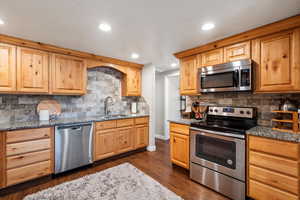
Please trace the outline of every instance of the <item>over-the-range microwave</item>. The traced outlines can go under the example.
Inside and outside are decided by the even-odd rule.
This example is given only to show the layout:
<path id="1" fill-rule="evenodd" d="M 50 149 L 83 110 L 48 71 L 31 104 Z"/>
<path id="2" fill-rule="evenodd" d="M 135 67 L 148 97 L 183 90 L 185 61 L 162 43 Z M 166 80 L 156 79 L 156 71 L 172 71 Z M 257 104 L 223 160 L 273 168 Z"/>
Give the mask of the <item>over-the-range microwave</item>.
<path id="1" fill-rule="evenodd" d="M 252 63 L 251 59 L 245 59 L 241 60 L 212 66 L 203 67 L 199 69 L 199 76 L 200 86 L 201 92 L 215 92 L 238 91 L 252 91 Z"/>

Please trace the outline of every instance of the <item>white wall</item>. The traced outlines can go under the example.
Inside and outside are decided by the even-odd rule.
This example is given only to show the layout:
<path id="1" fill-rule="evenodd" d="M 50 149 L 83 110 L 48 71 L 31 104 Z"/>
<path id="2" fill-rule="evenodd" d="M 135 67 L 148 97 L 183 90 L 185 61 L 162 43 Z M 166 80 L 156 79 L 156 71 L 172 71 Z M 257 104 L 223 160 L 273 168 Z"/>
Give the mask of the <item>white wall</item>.
<path id="1" fill-rule="evenodd" d="M 164 136 L 164 117 L 165 119 L 164 112 L 164 102 L 165 96 L 164 91 L 165 93 L 164 86 L 164 74 L 157 72 L 156 71 L 155 89 L 156 87 L 155 94 L 155 104 L 156 120 L 155 137 L 158 138 L 165 139 Z"/>
<path id="2" fill-rule="evenodd" d="M 143 67 L 142 74 L 142 95 L 145 99 L 147 102 L 149 106 L 149 112 L 150 116 L 149 123 L 149 144 L 147 148 L 148 151 L 156 151 L 155 140 L 156 115 L 155 110 L 155 68 L 152 64 L 148 64 Z"/>
<path id="3" fill-rule="evenodd" d="M 155 137 L 157 138 L 166 140 L 169 139 L 167 116 L 168 108 L 167 110 L 168 101 L 169 103 L 168 92 L 175 94 L 174 93 L 174 92 L 179 94 L 179 92 L 176 88 L 170 89 L 168 83 L 169 78 L 170 78 L 174 81 L 176 81 L 177 76 L 178 84 L 173 84 L 172 86 L 179 85 L 179 79 L 178 74 L 179 74 L 179 70 L 171 70 L 173 71 L 161 72 L 162 73 L 157 72 L 156 75 L 156 87 L 155 85 L 156 91 L 155 90 L 156 99 L 155 97 L 156 102 L 155 106 L 156 114 L 156 128 Z M 174 109 L 178 109 L 179 112 L 180 107 L 177 108 L 171 108 Z M 175 118 L 174 116 L 170 118 Z"/>

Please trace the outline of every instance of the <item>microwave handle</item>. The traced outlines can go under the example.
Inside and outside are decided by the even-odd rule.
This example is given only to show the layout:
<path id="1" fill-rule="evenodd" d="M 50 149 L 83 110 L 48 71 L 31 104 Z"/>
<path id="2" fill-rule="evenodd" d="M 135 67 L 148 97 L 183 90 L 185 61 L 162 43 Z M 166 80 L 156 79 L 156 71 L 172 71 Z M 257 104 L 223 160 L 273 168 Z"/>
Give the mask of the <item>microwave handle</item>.
<path id="1" fill-rule="evenodd" d="M 234 80 L 234 87 L 239 87 L 240 83 L 239 82 L 239 77 L 240 73 L 239 75 L 239 70 L 235 70 L 234 73 L 234 78 L 233 76 Z"/>

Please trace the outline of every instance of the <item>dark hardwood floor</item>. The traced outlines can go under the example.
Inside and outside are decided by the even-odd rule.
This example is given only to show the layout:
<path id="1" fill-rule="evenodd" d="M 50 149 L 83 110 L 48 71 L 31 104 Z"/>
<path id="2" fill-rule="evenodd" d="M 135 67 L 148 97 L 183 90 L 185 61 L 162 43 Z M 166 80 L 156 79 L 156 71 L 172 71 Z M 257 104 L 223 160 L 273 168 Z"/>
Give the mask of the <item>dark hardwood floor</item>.
<path id="1" fill-rule="evenodd" d="M 79 178 L 85 175 L 91 174 L 120 164 L 126 162 L 130 163 L 144 172 L 186 200 L 228 200 L 227 198 L 220 195 L 209 189 L 194 182 L 189 179 L 188 171 L 176 166 L 172 166 L 169 156 L 169 143 L 161 140 L 156 140 L 157 150 L 156 152 L 149 152 L 145 151 L 137 153 L 93 166 L 66 173 L 54 178 L 49 177 L 40 179 L 40 180 L 30 182 L 0 191 L 0 199 L 11 200 L 17 200 L 22 199 L 27 195 L 56 185 L 61 183 Z"/>

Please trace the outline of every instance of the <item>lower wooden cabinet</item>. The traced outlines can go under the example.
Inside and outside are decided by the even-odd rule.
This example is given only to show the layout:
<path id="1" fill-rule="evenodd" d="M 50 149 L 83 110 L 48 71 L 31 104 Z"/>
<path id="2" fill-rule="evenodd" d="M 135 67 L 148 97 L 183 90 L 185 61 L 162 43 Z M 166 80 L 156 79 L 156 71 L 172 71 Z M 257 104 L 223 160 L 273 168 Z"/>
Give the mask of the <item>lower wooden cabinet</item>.
<path id="1" fill-rule="evenodd" d="M 149 131 L 149 129 L 148 125 L 144 125 L 140 126 L 137 126 L 135 132 L 135 148 L 139 148 L 144 147 L 148 145 Z"/>
<path id="2" fill-rule="evenodd" d="M 171 160 L 174 164 L 178 165 L 187 169 L 189 169 L 189 126 L 175 123 L 170 123 L 170 146 Z"/>
<path id="3" fill-rule="evenodd" d="M 134 128 L 132 127 L 128 127 L 130 128 L 125 128 L 119 129 L 117 130 L 116 139 L 116 152 L 118 153 L 122 153 L 127 152 L 134 149 L 133 137 L 134 135 Z"/>
<path id="4" fill-rule="evenodd" d="M 247 150 L 248 154 L 248 163 L 247 168 L 248 178 L 247 182 L 248 186 L 248 196 L 257 200 L 275 199 L 278 200 L 299 200 L 299 191 L 300 187 L 299 183 L 300 179 L 299 168 L 299 162 L 300 158 L 299 149 L 299 144 L 290 142 L 276 140 L 254 136 L 248 136 L 248 146 Z"/>
<path id="5" fill-rule="evenodd" d="M 99 160 L 130 151 L 136 149 L 146 147 L 148 144 L 148 117 L 144 117 L 142 118 L 135 118 L 115 120 L 108 121 L 102 122 L 97 122 L 95 126 L 94 153 L 94 160 Z"/>
<path id="6" fill-rule="evenodd" d="M 28 129 L 13 131 L 2 132 L 0 136 L 0 151 L 1 155 L 0 162 L 0 187 L 5 187 L 17 184 L 53 173 L 54 167 L 54 137 L 53 128 L 40 128 L 38 129 Z"/>

